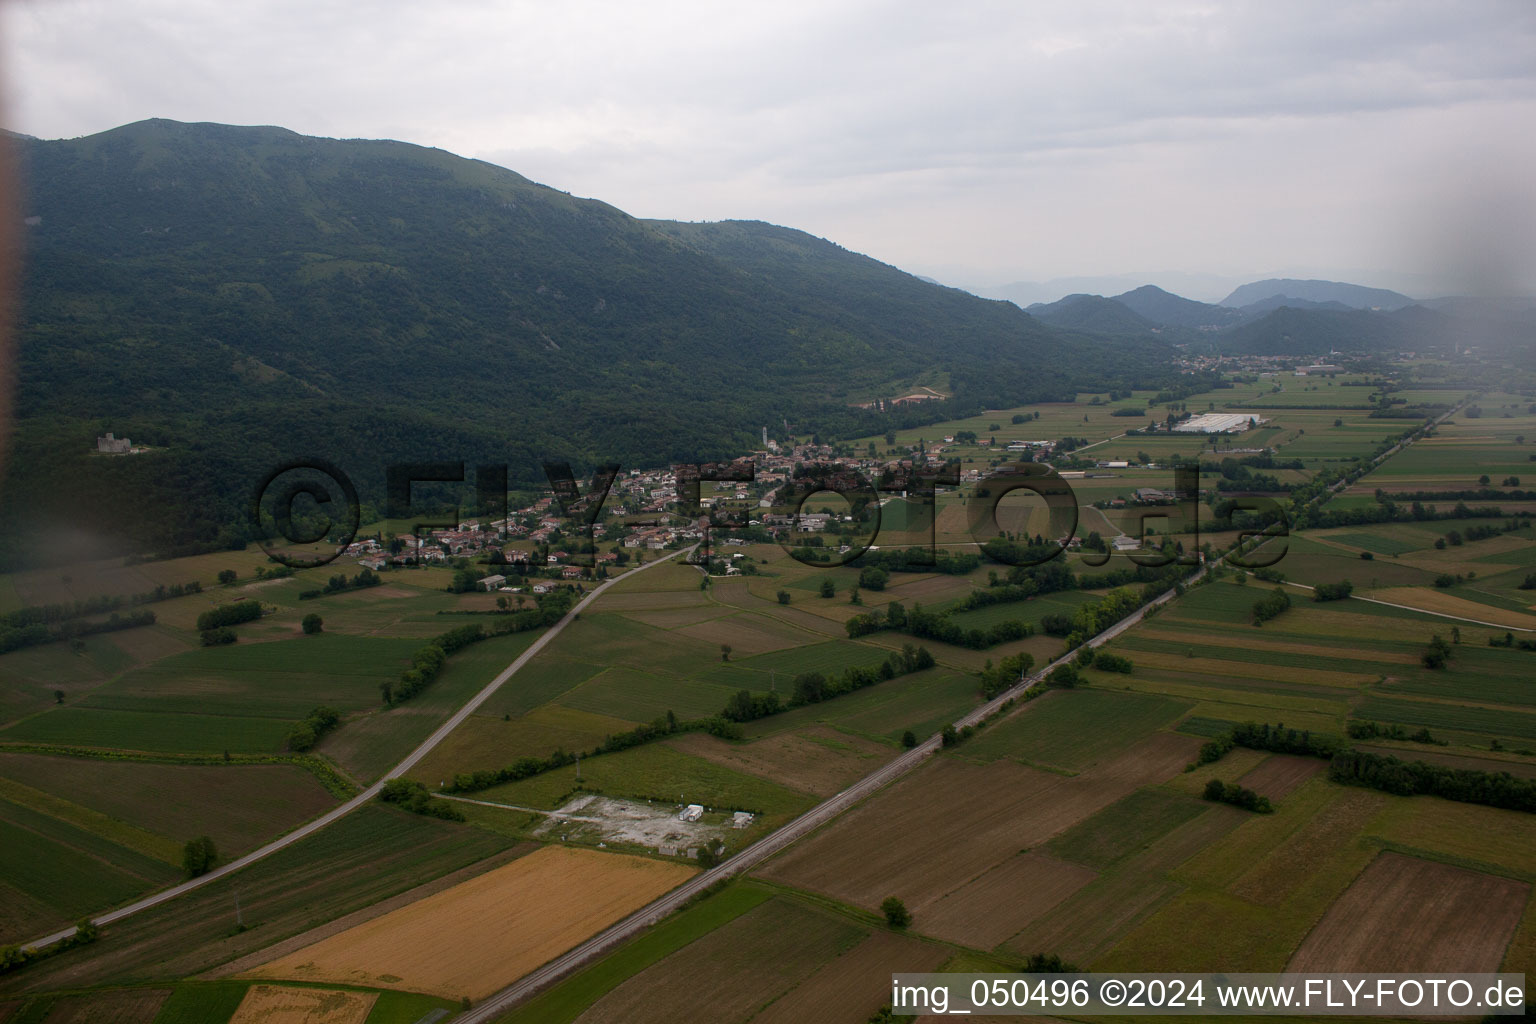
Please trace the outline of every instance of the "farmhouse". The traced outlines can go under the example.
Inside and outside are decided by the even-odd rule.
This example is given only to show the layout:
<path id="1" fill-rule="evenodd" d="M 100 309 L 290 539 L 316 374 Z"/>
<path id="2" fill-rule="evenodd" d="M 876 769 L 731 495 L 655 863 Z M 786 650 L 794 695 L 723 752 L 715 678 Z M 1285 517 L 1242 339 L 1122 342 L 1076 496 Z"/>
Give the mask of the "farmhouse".
<path id="1" fill-rule="evenodd" d="M 491 575 L 477 581 L 482 588 L 487 591 L 491 591 L 500 587 L 506 583 L 506 577 L 502 575 Z"/>

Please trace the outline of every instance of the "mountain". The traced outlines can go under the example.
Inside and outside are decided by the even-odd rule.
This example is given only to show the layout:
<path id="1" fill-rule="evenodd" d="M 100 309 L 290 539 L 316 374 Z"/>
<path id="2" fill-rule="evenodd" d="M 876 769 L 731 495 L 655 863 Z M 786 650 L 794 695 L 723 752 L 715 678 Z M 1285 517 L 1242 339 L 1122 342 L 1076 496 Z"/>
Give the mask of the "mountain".
<path id="1" fill-rule="evenodd" d="M 27 232 L 16 400 L 18 420 L 0 514 L 14 555 L 22 523 L 80 522 L 141 548 L 238 538 L 247 491 L 266 469 L 286 459 L 319 454 L 354 474 L 366 498 L 379 498 L 385 462 L 443 460 L 507 465 L 514 480 L 535 481 L 544 458 L 643 466 L 737 454 L 752 445 L 763 424 L 844 437 L 1088 389 L 1172 380 L 1168 346 L 1154 338 L 1113 340 L 1051 328 L 1011 305 L 932 284 L 803 232 L 751 221 L 692 225 L 640 220 L 600 201 L 576 198 L 497 166 L 399 142 L 308 138 L 282 129 L 152 120 L 73 140 L 17 140 Z M 918 382 L 942 387 L 951 399 L 877 414 L 855 404 L 907 392 Z M 117 460 L 87 455 L 107 429 L 157 451 Z"/>
<path id="2" fill-rule="evenodd" d="M 1059 277 L 1040 282 L 1024 281 L 968 289 L 977 295 L 1008 300 L 1024 307 L 1037 303 L 1051 303 L 1073 294 L 1111 295 L 1149 284 L 1179 295 L 1219 296 L 1227 294 L 1245 279 L 1240 277 L 1167 271 L 1153 271 L 1110 275 Z"/>
<path id="3" fill-rule="evenodd" d="M 1295 309 L 1328 310 L 1339 312 L 1347 312 L 1356 308 L 1334 300 L 1318 302 L 1278 294 L 1237 308 L 1243 318 L 1254 319 L 1283 306 Z"/>
<path id="4" fill-rule="evenodd" d="M 1279 296 L 1316 303 L 1337 302 L 1354 309 L 1368 309 L 1377 308 L 1388 311 L 1414 304 L 1413 299 L 1394 291 L 1339 282 L 1316 280 L 1269 279 L 1239 286 L 1220 302 L 1223 306 L 1240 307 Z"/>
<path id="5" fill-rule="evenodd" d="M 1221 347 L 1226 352 L 1256 355 L 1321 355 L 1333 351 L 1351 353 L 1391 351 L 1421 347 L 1432 328 L 1410 329 L 1409 323 L 1394 314 L 1357 310 L 1343 312 L 1282 306 L 1258 319 L 1226 331 L 1221 335 Z"/>
<path id="6" fill-rule="evenodd" d="M 1194 301 L 1149 284 L 1113 297 L 1114 300 L 1152 323 L 1196 329 L 1231 326 L 1244 319 L 1241 314 L 1225 306 Z"/>
<path id="7" fill-rule="evenodd" d="M 1157 325 L 1114 300 L 1097 295 L 1075 294 L 1049 304 L 1039 303 L 1029 306 L 1026 311 L 1033 317 L 1056 326 L 1108 335 L 1139 335 L 1151 333 Z"/>

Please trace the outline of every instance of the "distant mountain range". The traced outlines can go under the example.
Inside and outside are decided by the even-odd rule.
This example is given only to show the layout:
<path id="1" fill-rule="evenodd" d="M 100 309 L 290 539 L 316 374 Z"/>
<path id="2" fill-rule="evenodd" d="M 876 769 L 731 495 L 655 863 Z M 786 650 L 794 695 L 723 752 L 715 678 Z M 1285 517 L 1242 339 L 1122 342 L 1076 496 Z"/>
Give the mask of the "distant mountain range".
<path id="1" fill-rule="evenodd" d="M 1378 309 L 1390 311 L 1414 304 L 1415 300 L 1394 291 L 1339 282 L 1315 280 L 1269 279 L 1239 286 L 1221 301 L 1222 305 L 1240 308 L 1260 303 L 1269 303 L 1268 308 L 1277 308 L 1281 304 L 1301 308 L 1301 302 L 1316 305 L 1335 304 L 1340 307 L 1359 309 Z M 1276 299 L 1300 300 L 1287 303 L 1275 303 Z"/>

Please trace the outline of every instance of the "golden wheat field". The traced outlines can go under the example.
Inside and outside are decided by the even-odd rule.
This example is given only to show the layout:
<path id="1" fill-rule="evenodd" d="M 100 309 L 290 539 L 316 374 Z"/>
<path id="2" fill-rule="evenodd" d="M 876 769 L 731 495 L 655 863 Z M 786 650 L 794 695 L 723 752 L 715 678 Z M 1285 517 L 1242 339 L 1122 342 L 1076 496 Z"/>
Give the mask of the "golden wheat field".
<path id="1" fill-rule="evenodd" d="M 342 983 L 476 999 L 489 995 L 671 889 L 695 873 L 688 865 L 587 849 L 548 846 L 504 866 L 335 935 L 247 972 L 246 977 Z"/>

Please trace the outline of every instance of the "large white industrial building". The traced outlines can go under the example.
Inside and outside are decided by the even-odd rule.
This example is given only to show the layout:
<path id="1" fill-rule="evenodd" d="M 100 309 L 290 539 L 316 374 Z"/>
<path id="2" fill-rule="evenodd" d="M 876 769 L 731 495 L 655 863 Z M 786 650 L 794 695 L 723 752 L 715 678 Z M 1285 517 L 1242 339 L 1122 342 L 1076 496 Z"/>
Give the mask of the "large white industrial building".
<path id="1" fill-rule="evenodd" d="M 1178 424 L 1172 428 L 1175 432 L 1198 433 L 1236 433 L 1249 429 L 1250 422 L 1262 425 L 1267 419 L 1250 413 L 1207 413 L 1195 416 Z"/>

